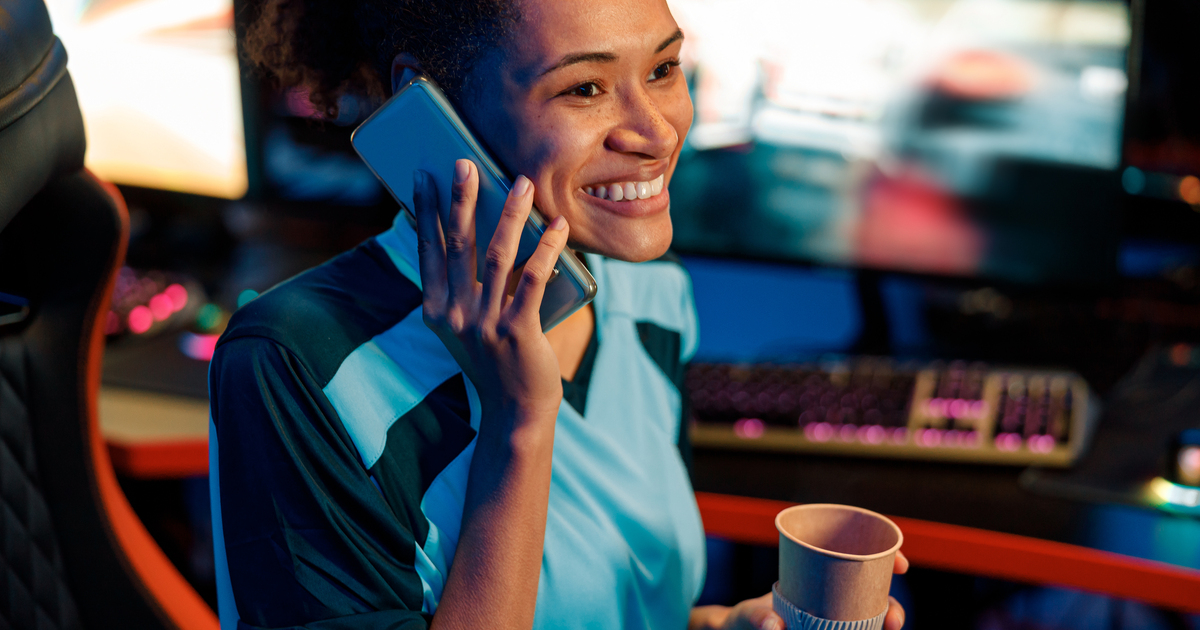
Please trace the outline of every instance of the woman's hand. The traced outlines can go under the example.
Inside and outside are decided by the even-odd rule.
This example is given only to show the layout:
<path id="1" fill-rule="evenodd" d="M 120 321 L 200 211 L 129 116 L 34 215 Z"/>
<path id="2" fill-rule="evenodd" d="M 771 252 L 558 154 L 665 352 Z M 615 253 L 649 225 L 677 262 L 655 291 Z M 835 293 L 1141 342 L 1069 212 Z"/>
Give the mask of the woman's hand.
<path id="1" fill-rule="evenodd" d="M 785 626 L 782 618 L 773 611 L 772 593 L 760 597 L 744 601 L 732 607 L 714 606 L 697 607 L 693 610 L 689 624 L 689 630 L 784 630 Z M 896 599 L 889 596 L 889 604 L 884 623 L 884 630 L 901 630 L 905 621 L 905 612 Z M 894 574 L 905 574 L 910 564 L 901 552 L 897 552 L 894 565 Z"/>
<path id="2" fill-rule="evenodd" d="M 487 417 L 498 414 L 510 420 L 529 414 L 556 417 L 562 394 L 559 363 L 541 329 L 539 313 L 544 288 L 567 241 L 568 230 L 564 218 L 556 218 L 544 233 L 536 250 L 526 263 L 511 297 L 507 291 L 521 235 L 533 203 L 533 185 L 527 177 L 517 177 L 487 250 L 482 283 L 477 278 L 475 215 L 478 187 L 477 167 L 469 160 L 456 161 L 452 203 L 444 230 L 438 215 L 438 195 L 431 176 L 419 170 L 414 176 L 414 197 L 418 226 L 418 246 L 423 293 L 424 322 L 438 335 L 476 387 Z"/>
<path id="3" fill-rule="evenodd" d="M 539 312 L 544 287 L 567 240 L 567 226 L 561 216 L 552 222 L 523 269 L 512 296 L 507 290 L 525 221 L 532 208 L 533 185 L 525 176 L 517 179 L 488 248 L 482 281 L 477 281 L 475 222 L 478 174 L 472 161 L 457 160 L 451 206 L 444 231 L 437 207 L 439 197 L 429 174 L 418 172 L 413 180 L 425 322 L 445 344 L 476 388 L 482 408 L 479 432 L 470 465 L 459 541 L 431 630 L 470 628 L 527 629 L 533 624 L 544 538 L 552 463 L 554 427 L 562 395 L 560 371 L 556 356 L 541 329 Z"/>

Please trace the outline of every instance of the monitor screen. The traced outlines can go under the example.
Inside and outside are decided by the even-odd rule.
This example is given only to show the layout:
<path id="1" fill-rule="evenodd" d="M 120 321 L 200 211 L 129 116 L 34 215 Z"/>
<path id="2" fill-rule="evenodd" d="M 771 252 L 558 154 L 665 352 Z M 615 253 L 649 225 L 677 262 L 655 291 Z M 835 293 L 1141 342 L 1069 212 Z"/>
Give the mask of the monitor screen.
<path id="1" fill-rule="evenodd" d="M 1068 282 L 1106 278 L 1115 270 L 1122 127 L 1130 30 L 1129 8 L 1121 0 L 671 0 L 671 7 L 686 35 L 683 63 L 695 104 L 695 121 L 671 187 L 676 249 L 686 252 L 787 260 L 954 276 L 985 276 L 1020 282 Z"/>
<path id="2" fill-rule="evenodd" d="M 46 0 L 54 28 L 69 53 L 68 67 L 75 85 L 87 132 L 86 166 L 100 177 L 117 183 L 227 198 L 240 198 L 248 190 L 239 71 L 235 43 L 232 0 Z"/>
<path id="3" fill-rule="evenodd" d="M 1200 4 L 1192 0 L 1156 0 L 1152 2 L 1136 2 L 1139 46 L 1133 51 L 1131 83 L 1124 155 L 1127 166 L 1121 179 L 1126 191 L 1132 194 L 1185 202 L 1200 210 L 1200 123 L 1200 84 L 1196 80 L 1200 73 L 1200 41 L 1196 36 L 1196 25 L 1200 23 Z"/>

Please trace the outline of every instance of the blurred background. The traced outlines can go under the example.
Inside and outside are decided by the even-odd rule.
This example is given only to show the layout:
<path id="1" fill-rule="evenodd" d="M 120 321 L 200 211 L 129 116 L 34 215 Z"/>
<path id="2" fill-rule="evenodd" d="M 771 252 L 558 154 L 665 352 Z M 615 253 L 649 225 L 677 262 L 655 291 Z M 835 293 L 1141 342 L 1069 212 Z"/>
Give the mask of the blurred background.
<path id="1" fill-rule="evenodd" d="M 670 0 L 686 38 L 682 59 L 697 115 L 670 189 L 677 251 L 692 274 L 702 332 L 698 361 L 752 365 L 868 355 L 900 361 L 970 361 L 1069 370 L 1085 379 L 1104 406 L 1153 424 L 1155 414 L 1130 402 L 1139 396 L 1178 401 L 1176 412 L 1200 427 L 1193 344 L 1200 343 L 1200 44 L 1200 4 L 1185 0 Z M 342 99 L 337 120 L 322 119 L 302 90 L 277 90 L 239 59 L 241 0 L 47 0 L 56 32 L 66 45 L 88 135 L 87 167 L 119 186 L 130 206 L 133 236 L 108 317 L 102 419 L 126 492 L 153 534 L 203 595 L 214 598 L 206 479 L 184 464 L 167 472 L 139 469 L 130 453 L 147 441 L 186 443 L 206 440 L 206 364 L 230 314 L 268 288 L 388 228 L 398 208 L 352 150 L 349 135 L 377 104 L 351 94 Z M 1197 618 L 1102 596 L 918 569 L 895 589 L 911 608 L 909 627 L 1043 628 L 1200 628 Z M 1200 527 L 1188 505 L 1131 498 L 1127 490 L 1086 494 L 1099 485 L 1143 488 L 1141 472 L 1128 478 L 1055 485 L 1024 477 L 1019 497 L 1054 495 L 1073 506 L 1054 538 L 1200 569 Z M 729 602 L 769 590 L 774 550 L 710 540 L 709 602 Z M 699 448 L 696 487 L 726 478 L 724 450 Z M 939 464 L 924 471 L 936 478 L 955 478 L 972 465 Z M 836 456 L 773 455 L 853 468 Z M 923 501 L 933 501 L 914 479 L 906 487 Z M 1021 468 L 1002 473 L 1015 490 Z M 953 607 L 928 604 L 953 593 Z M 1147 458 L 1158 467 L 1161 444 Z M 1024 519 L 1059 519 L 1030 511 Z"/>

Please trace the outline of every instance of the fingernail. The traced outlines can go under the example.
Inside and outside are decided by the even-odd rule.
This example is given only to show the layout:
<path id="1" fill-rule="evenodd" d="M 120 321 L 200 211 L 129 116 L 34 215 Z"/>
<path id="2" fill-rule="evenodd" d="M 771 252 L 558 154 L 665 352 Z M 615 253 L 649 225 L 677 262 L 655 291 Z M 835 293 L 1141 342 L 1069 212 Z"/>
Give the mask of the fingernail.
<path id="1" fill-rule="evenodd" d="M 566 227 L 566 219 L 561 215 L 557 217 L 550 223 L 549 228 L 551 230 L 561 230 Z"/>
<path id="2" fill-rule="evenodd" d="M 512 190 L 514 196 L 519 197 L 525 196 L 528 192 L 531 185 L 530 180 L 523 175 L 519 175 Z"/>
<path id="3" fill-rule="evenodd" d="M 427 173 L 424 171 L 419 169 L 414 171 L 414 186 L 420 188 L 424 188 L 426 184 Z"/>
<path id="4" fill-rule="evenodd" d="M 455 170 L 455 184 L 463 184 L 468 179 L 470 172 L 470 165 L 468 160 L 461 159 L 456 161 Z"/>
<path id="5" fill-rule="evenodd" d="M 781 625 L 778 620 L 773 618 L 769 618 L 763 622 L 760 626 L 760 630 L 781 630 Z"/>

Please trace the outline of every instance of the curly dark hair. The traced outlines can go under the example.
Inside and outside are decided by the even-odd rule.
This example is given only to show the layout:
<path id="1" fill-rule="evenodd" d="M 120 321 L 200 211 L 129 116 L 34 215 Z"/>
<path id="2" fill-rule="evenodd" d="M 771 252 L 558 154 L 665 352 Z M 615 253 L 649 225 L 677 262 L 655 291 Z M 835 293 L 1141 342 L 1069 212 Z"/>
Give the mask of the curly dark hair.
<path id="1" fill-rule="evenodd" d="M 243 55 L 275 80 L 279 87 L 305 87 L 315 108 L 331 119 L 337 118 L 338 97 L 346 92 L 365 97 L 377 105 L 391 95 L 390 72 L 393 59 L 400 51 L 413 55 L 428 75 L 438 82 L 452 99 L 460 103 L 465 80 L 473 66 L 508 35 L 521 16 L 513 0 L 248 0 L 242 10 L 247 25 L 243 40 Z"/>

